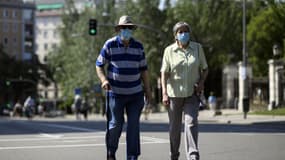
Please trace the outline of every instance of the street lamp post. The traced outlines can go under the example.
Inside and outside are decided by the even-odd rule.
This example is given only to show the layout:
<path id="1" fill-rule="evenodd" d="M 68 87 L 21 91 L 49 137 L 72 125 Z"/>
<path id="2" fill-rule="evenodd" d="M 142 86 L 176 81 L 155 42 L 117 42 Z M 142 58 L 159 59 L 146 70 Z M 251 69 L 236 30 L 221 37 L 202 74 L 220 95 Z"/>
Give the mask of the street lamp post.
<path id="1" fill-rule="evenodd" d="M 244 117 L 244 119 L 246 119 L 247 113 L 249 110 L 249 86 L 248 82 L 249 78 L 247 71 L 247 60 L 248 54 L 247 54 L 246 37 L 246 0 L 243 0 L 243 34 L 243 55 L 242 72 L 244 72 L 240 74 L 242 74 L 243 86 L 243 95 L 242 102 Z"/>

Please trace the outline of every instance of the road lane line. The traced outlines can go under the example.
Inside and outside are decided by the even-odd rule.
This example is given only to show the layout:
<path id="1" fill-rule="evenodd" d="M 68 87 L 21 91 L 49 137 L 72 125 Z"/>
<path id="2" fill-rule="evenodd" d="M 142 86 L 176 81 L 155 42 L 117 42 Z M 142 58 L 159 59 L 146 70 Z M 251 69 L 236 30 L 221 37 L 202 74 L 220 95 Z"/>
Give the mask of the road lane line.
<path id="1" fill-rule="evenodd" d="M 0 147 L 0 150 L 10 150 L 25 149 L 41 149 L 56 148 L 68 148 L 81 147 L 100 146 L 105 146 L 105 144 L 103 143 L 101 144 L 85 144 L 69 145 L 50 145 L 34 146 L 24 146 L 8 147 Z"/>
<path id="2" fill-rule="evenodd" d="M 44 149 L 61 148 L 67 148 L 84 147 L 92 147 L 101 146 L 105 146 L 105 143 L 100 143 L 96 144 L 82 144 L 64 145 L 49 145 L 31 146 L 24 146 L 4 147 L 0 147 L 0 151 L 3 150 L 12 150 L 29 149 Z M 142 136 L 142 140 L 141 144 L 162 144 L 169 143 L 169 141 L 165 139 L 157 138 L 152 137 Z M 66 138 L 68 137 L 61 138 L 62 140 L 71 139 L 75 139 L 90 138 L 95 136 L 91 136 L 87 137 L 86 136 L 84 137 L 74 137 Z M 126 145 L 126 143 L 124 142 L 118 144 L 122 145 Z M 104 138 L 104 136 L 101 136 L 101 138 Z M 42 139 L 36 139 L 39 140 L 44 140 Z M 51 140 L 49 139 L 43 139 L 46 140 Z"/>
<path id="3" fill-rule="evenodd" d="M 142 136 L 142 138 L 141 136 L 142 140 L 149 141 L 151 141 L 159 143 L 167 143 L 170 141 L 167 139 L 158 138 L 152 137 Z"/>
<path id="4" fill-rule="evenodd" d="M 5 139 L 7 138 L 3 139 L 0 139 L 0 142 L 14 142 L 29 141 L 48 141 L 52 139 L 57 139 L 55 138 L 49 138 L 45 137 L 41 137 L 39 138 L 19 138 Z M 65 140 L 80 139 L 88 139 L 95 138 L 93 139 L 98 138 L 104 138 L 105 136 L 103 135 L 101 136 L 86 136 L 70 137 L 62 137 L 61 140 Z"/>
<path id="5" fill-rule="evenodd" d="M 64 135 L 54 134 L 41 133 L 39 136 L 45 138 L 58 139 L 63 138 Z"/>
<path id="6" fill-rule="evenodd" d="M 81 131 L 92 132 L 102 132 L 102 130 L 90 129 L 78 127 L 69 126 L 65 125 L 51 124 L 40 123 L 38 124 L 50 127 L 59 128 L 68 129 Z"/>

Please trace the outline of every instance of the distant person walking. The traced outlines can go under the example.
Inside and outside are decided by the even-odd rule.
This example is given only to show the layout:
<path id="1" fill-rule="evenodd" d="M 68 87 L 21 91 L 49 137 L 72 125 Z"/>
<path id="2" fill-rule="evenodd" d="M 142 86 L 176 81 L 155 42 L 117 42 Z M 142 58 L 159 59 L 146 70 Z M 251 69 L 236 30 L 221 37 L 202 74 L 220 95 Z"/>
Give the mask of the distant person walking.
<path id="1" fill-rule="evenodd" d="M 23 107 L 21 103 L 20 104 L 20 100 L 18 100 L 14 106 L 13 109 L 13 116 L 16 117 L 21 117 L 23 113 Z"/>
<path id="2" fill-rule="evenodd" d="M 81 109 L 81 113 L 82 113 L 85 120 L 88 120 L 88 118 L 89 104 L 88 99 L 85 97 L 82 102 Z"/>
<path id="3" fill-rule="evenodd" d="M 28 96 L 24 103 L 24 111 L 25 115 L 28 119 L 32 119 L 34 115 L 35 111 L 35 103 L 34 99 L 30 96 Z"/>
<path id="4" fill-rule="evenodd" d="M 78 95 L 75 95 L 74 103 L 75 111 L 76 119 L 79 120 L 81 119 L 81 114 L 82 100 L 81 96 L 77 94 Z"/>
<path id="5" fill-rule="evenodd" d="M 191 29 L 189 25 L 185 22 L 179 22 L 174 25 L 173 30 L 175 42 L 167 47 L 164 52 L 161 69 L 162 91 L 163 96 L 162 100 L 164 105 L 168 107 L 170 140 L 170 152 L 171 160 L 178 160 L 180 154 L 179 151 L 181 135 L 182 116 L 184 111 L 184 121 L 185 125 L 184 128 L 185 144 L 187 160 L 199 160 L 198 137 L 198 117 L 199 103 L 200 101 L 198 95 L 204 88 L 204 84 L 208 71 L 208 67 L 202 46 L 198 43 L 190 41 Z"/>
<path id="6" fill-rule="evenodd" d="M 120 17 L 119 21 L 115 28 L 117 35 L 107 40 L 101 50 L 96 62 L 96 68 L 97 74 L 102 83 L 102 88 L 107 91 L 106 100 L 107 108 L 106 106 L 107 124 L 106 138 L 107 154 L 107 160 L 114 160 L 116 159 L 115 155 L 118 148 L 119 139 L 123 128 L 124 120 L 124 112 L 126 112 L 127 118 L 126 144 L 127 160 L 137 160 L 139 155 L 141 154 L 140 145 L 140 117 L 144 104 L 144 94 L 146 97 L 147 101 L 150 101 L 151 96 L 148 73 L 146 60 L 143 45 L 131 36 L 137 27 L 136 25 L 132 23 L 131 16 L 124 16 Z M 107 73 L 104 72 L 104 65 L 108 65 Z"/>
<path id="7" fill-rule="evenodd" d="M 148 120 L 148 118 L 150 114 L 152 111 L 152 106 L 151 102 L 148 102 L 145 97 L 144 102 L 144 109 L 143 107 L 144 120 Z"/>
<path id="8" fill-rule="evenodd" d="M 208 98 L 208 104 L 210 109 L 213 113 L 213 117 L 214 116 L 216 115 L 216 111 L 217 107 L 216 109 L 217 102 L 216 95 L 215 97 L 214 92 L 210 92 L 210 96 Z"/>

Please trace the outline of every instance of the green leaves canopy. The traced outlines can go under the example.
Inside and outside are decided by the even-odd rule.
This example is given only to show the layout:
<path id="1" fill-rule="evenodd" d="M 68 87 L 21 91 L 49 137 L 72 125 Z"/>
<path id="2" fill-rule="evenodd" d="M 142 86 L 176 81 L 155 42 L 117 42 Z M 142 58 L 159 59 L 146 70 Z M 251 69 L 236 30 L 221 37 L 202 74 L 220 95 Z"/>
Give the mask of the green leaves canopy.
<path id="1" fill-rule="evenodd" d="M 165 47 L 174 42 L 172 30 L 173 25 L 179 21 L 186 21 L 191 25 L 192 29 L 191 38 L 203 45 L 210 69 L 209 82 L 216 81 L 217 83 L 213 85 L 208 85 L 208 89 L 216 91 L 220 90 L 221 72 L 222 68 L 231 61 L 235 63 L 242 60 L 242 1 L 224 0 L 220 1 L 208 0 L 178 0 L 175 6 L 171 6 L 169 0 L 167 0 L 163 10 L 158 8 L 160 1 L 158 0 L 149 1 L 141 0 L 126 0 L 125 4 L 115 5 L 115 0 L 104 1 L 104 2 L 97 6 L 95 11 L 88 8 L 79 14 L 71 3 L 67 7 L 69 14 L 63 15 L 63 27 L 60 28 L 62 41 L 58 49 L 50 54 L 49 63 L 55 72 L 55 77 L 61 85 L 65 95 L 72 95 L 75 87 L 81 87 L 87 90 L 94 84 L 99 82 L 95 73 L 95 61 L 102 46 L 107 39 L 117 34 L 113 28 L 120 16 L 127 14 L 133 17 L 134 22 L 138 24 L 139 28 L 134 33 L 134 37 L 143 43 L 150 71 L 151 83 L 153 87 L 155 87 L 160 68 L 162 55 Z M 254 75 L 266 76 L 266 60 L 270 58 L 272 45 L 275 41 L 284 43 L 284 4 L 274 5 L 273 1 L 248 1 L 247 5 L 248 39 L 249 57 L 250 63 L 254 64 Z M 94 37 L 88 36 L 88 22 L 89 18 L 96 18 L 98 21 L 98 34 Z"/>

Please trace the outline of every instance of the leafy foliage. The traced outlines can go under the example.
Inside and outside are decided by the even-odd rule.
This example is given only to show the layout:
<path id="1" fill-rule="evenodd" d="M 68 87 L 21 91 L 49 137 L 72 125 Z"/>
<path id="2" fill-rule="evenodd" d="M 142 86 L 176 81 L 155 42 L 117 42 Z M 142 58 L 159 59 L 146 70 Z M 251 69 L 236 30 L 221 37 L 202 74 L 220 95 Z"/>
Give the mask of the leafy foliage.
<path id="1" fill-rule="evenodd" d="M 274 4 L 267 7 L 262 10 L 260 10 L 258 15 L 252 18 L 248 26 L 248 33 L 247 38 L 248 36 L 249 47 L 250 61 L 253 65 L 254 72 L 255 76 L 266 76 L 268 72 L 268 68 L 267 61 L 273 57 L 273 53 L 272 48 L 275 43 L 276 43 L 282 46 L 285 40 L 285 21 L 284 23 L 285 15 L 285 4 L 280 4 L 276 5 Z"/>
<path id="2" fill-rule="evenodd" d="M 179 0 L 175 5 L 171 5 L 169 0 L 165 0 L 165 5 L 163 9 L 158 8 L 160 1 L 158 0 L 149 1 L 141 0 L 127 0 L 123 3 L 119 5 L 115 5 L 115 0 L 109 0 L 99 4 L 96 9 L 86 8 L 83 12 L 79 13 L 74 6 L 71 1 L 68 1 L 67 11 L 62 17 L 63 25 L 60 29 L 62 41 L 59 48 L 50 54 L 49 59 L 49 63 L 55 76 L 54 77 L 61 85 L 65 95 L 72 96 L 74 88 L 80 87 L 87 91 L 94 84 L 99 82 L 95 73 L 95 61 L 102 46 L 107 39 L 117 34 L 114 30 L 114 26 L 121 15 L 131 15 L 134 21 L 139 27 L 134 33 L 134 37 L 143 43 L 149 67 L 152 87 L 156 85 L 156 80 L 159 75 L 162 55 L 165 47 L 174 42 L 172 27 L 179 21 L 187 21 L 192 27 L 191 39 L 197 41 L 203 45 L 210 69 L 208 81 L 206 83 L 206 88 L 210 90 L 214 90 L 218 96 L 221 86 L 221 73 L 223 66 L 231 62 L 235 63 L 242 60 L 242 2 L 230 0 L 217 1 L 211 0 Z M 248 41 L 249 55 L 249 59 L 254 68 L 254 74 L 258 76 L 265 76 L 267 72 L 267 66 L 266 61 L 271 57 L 272 51 L 272 44 L 275 42 L 284 43 L 284 4 L 281 3 L 277 5 L 271 0 L 256 0 L 247 2 Z M 88 35 L 88 22 L 89 18 L 96 18 L 98 21 L 98 32 L 96 36 L 92 37 Z M 211 82 L 219 82 L 212 85 Z"/>

